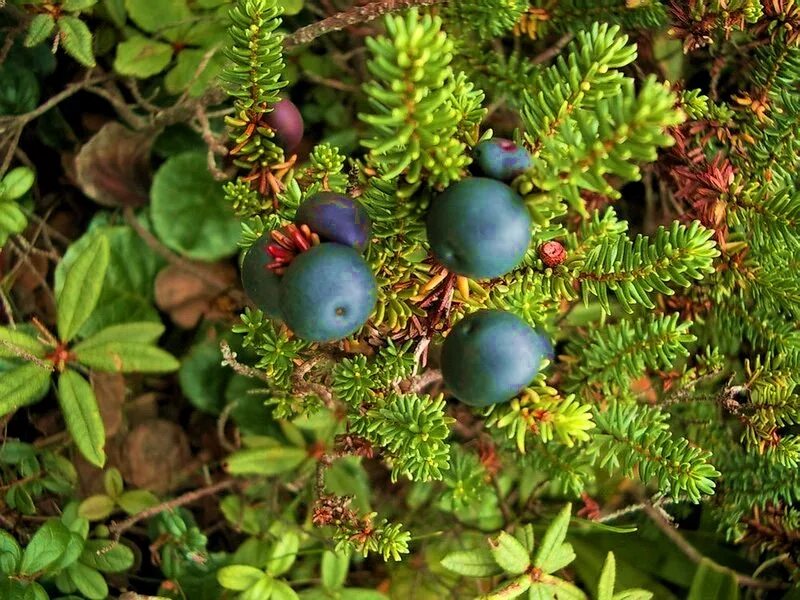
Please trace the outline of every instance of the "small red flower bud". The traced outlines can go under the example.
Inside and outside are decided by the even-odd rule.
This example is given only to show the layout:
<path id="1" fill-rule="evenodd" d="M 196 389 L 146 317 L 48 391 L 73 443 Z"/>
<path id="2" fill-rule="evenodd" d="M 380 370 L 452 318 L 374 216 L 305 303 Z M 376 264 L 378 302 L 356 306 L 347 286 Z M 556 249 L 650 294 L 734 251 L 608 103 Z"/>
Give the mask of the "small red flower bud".
<path id="1" fill-rule="evenodd" d="M 551 268 L 560 265 L 566 260 L 567 254 L 563 245 L 557 241 L 547 241 L 539 247 L 539 256 L 540 258 L 546 266 Z"/>

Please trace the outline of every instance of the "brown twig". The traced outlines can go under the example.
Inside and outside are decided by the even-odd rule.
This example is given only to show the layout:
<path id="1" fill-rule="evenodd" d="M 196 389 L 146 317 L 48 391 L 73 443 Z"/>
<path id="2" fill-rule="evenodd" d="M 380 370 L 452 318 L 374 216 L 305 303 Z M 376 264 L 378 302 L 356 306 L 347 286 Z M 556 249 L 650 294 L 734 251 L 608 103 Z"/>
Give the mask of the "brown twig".
<path id="1" fill-rule="evenodd" d="M 288 49 L 299 45 L 306 44 L 327 33 L 340 30 L 352 25 L 370 22 L 385 14 L 419 6 L 429 6 L 437 3 L 442 0 L 383 0 L 362 6 L 354 7 L 352 9 L 335 14 L 327 18 L 299 29 L 285 38 L 284 47 Z"/>
<path id="2" fill-rule="evenodd" d="M 761 589 L 783 589 L 789 587 L 786 583 L 778 581 L 768 581 L 760 580 L 738 572 L 719 564 L 702 554 L 684 538 L 670 522 L 662 509 L 648 502 L 643 502 L 643 510 L 653 522 L 678 548 L 688 558 L 694 563 L 699 564 L 704 560 L 715 570 L 724 573 L 731 573 L 739 586 Z"/>
<path id="3" fill-rule="evenodd" d="M 225 479 L 205 487 L 188 492 L 169 501 L 161 503 L 157 505 L 135 514 L 121 522 L 112 522 L 109 526 L 109 530 L 112 535 L 115 542 L 118 542 L 122 534 L 140 521 L 157 515 L 161 513 L 196 501 L 207 496 L 213 495 L 219 492 L 232 487 L 239 482 L 235 479 Z"/>
<path id="4" fill-rule="evenodd" d="M 146 244 L 151 249 L 161 256 L 171 264 L 176 266 L 192 274 L 208 285 L 221 292 L 228 291 L 228 286 L 221 282 L 212 278 L 204 271 L 196 266 L 190 261 L 178 255 L 168 248 L 138 221 L 135 212 L 132 207 L 128 206 L 124 208 L 123 213 L 125 220 L 136 232 Z"/>
<path id="5" fill-rule="evenodd" d="M 550 60 L 559 54 L 574 37 L 573 33 L 566 33 L 551 46 L 530 60 L 532 64 L 540 64 Z"/>

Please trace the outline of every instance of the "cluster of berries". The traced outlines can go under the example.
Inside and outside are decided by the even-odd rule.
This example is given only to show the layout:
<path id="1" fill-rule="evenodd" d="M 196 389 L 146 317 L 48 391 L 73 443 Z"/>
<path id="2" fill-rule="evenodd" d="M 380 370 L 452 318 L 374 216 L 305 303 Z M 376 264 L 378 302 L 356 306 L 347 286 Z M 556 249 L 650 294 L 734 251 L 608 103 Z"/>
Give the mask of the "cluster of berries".
<path id="1" fill-rule="evenodd" d="M 521 196 L 507 184 L 529 168 L 532 160 L 528 151 L 509 140 L 494 138 L 479 143 L 474 150 L 475 164 L 484 176 L 467 178 L 452 185 L 434 201 L 427 220 L 427 233 L 432 252 L 439 262 L 456 274 L 478 279 L 500 277 L 518 267 L 528 250 L 531 239 L 531 218 Z M 544 357 L 553 358 L 553 348 L 549 339 L 512 313 L 499 310 L 481 310 L 467 316 L 457 323 L 446 337 L 442 350 L 442 370 L 444 381 L 455 397 L 471 406 L 486 406 L 508 401 L 523 389 L 538 373 Z"/>
<path id="2" fill-rule="evenodd" d="M 375 307 L 377 296 L 376 279 L 362 256 L 371 238 L 371 222 L 362 204 L 350 197 L 330 192 L 319 192 L 300 204 L 294 224 L 266 234 L 247 252 L 242 262 L 242 281 L 247 295 L 268 315 L 283 321 L 299 338 L 316 342 L 336 341 L 352 335 L 364 325 Z M 453 274 L 476 279 L 501 277 L 519 266 L 527 252 L 531 237 L 531 217 L 522 199 L 507 183 L 531 166 L 531 154 L 508 140 L 494 138 L 476 145 L 475 161 L 483 176 L 469 177 L 452 185 L 435 199 L 427 217 L 427 235 L 434 258 Z M 476 407 L 508 401 L 535 377 L 544 357 L 553 358 L 553 348 L 548 338 L 512 313 L 496 310 L 481 310 L 462 319 L 448 334 L 442 350 L 442 369 L 445 382 L 458 399 Z"/>

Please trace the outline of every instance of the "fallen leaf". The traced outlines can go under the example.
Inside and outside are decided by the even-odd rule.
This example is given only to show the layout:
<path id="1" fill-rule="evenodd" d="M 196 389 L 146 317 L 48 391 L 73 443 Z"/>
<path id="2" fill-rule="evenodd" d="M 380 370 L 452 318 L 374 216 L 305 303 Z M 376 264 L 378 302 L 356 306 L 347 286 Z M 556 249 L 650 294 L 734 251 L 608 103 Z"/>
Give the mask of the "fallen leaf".
<path id="1" fill-rule="evenodd" d="M 113 437 L 120 429 L 123 419 L 123 405 L 125 400 L 126 390 L 125 377 L 119 373 L 100 373 L 92 372 L 90 378 L 91 383 L 97 399 L 107 438 Z"/>
<path id="2" fill-rule="evenodd" d="M 150 152 L 153 140 L 152 135 L 132 131 L 117 122 L 110 122 L 102 127 L 80 150 L 75 160 L 75 175 L 79 186 L 84 193 L 101 205 L 113 207 L 124 206 L 136 207 L 148 202 L 151 177 L 150 166 Z"/>
<path id="3" fill-rule="evenodd" d="M 197 325 L 201 318 L 206 317 L 211 319 L 228 317 L 240 304 L 231 293 L 237 289 L 237 271 L 230 263 L 224 262 L 210 263 L 192 262 L 193 272 L 172 263 L 160 271 L 155 281 L 155 299 L 158 307 L 169 314 L 174 323 L 181 327 L 189 329 Z"/>
<path id="4" fill-rule="evenodd" d="M 161 419 L 152 419 L 141 424 L 128 434 L 125 443 L 125 455 L 123 477 L 135 487 L 147 489 L 157 494 L 165 493 L 171 490 L 173 485 L 182 477 L 191 457 L 188 438 L 183 429 L 174 423 Z"/>

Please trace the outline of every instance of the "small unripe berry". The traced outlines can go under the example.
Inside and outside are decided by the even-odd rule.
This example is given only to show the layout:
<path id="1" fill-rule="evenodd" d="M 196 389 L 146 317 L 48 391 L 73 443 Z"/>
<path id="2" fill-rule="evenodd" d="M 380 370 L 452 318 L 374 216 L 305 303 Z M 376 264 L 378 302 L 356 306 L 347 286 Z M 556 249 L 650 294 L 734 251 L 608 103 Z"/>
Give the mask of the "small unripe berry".
<path id="1" fill-rule="evenodd" d="M 296 256 L 289 265 L 281 281 L 280 300 L 286 323 L 299 338 L 309 341 L 326 342 L 343 339 L 354 333 L 363 326 L 374 309 L 377 299 L 377 283 L 369 266 L 357 251 L 350 247 L 332 243 L 323 243 Z"/>
<path id="2" fill-rule="evenodd" d="M 369 243 L 371 232 L 371 221 L 364 207 L 357 201 L 347 196 L 331 192 L 321 192 L 312 196 L 303 202 L 298 209 L 295 221 L 299 224 L 305 224 L 324 241 L 339 243 L 363 251 Z"/>
<path id="3" fill-rule="evenodd" d="M 272 241 L 269 232 L 260 237 L 256 243 L 245 253 L 241 265 L 241 277 L 244 290 L 252 302 L 268 316 L 279 319 L 283 319 L 279 298 L 279 287 L 280 279 L 268 266 L 275 259 L 267 252 L 267 248 Z"/>
<path id="4" fill-rule="evenodd" d="M 473 154 L 476 164 L 482 174 L 488 177 L 502 181 L 510 181 L 530 168 L 532 163 L 532 158 L 527 149 L 519 146 L 510 140 L 502 138 L 492 138 L 481 142 L 474 147 Z"/>
<path id="5" fill-rule="evenodd" d="M 566 260 L 567 256 L 566 250 L 560 242 L 556 241 L 549 241 L 542 244 L 539 248 L 539 257 L 546 266 L 552 268 L 561 264 Z"/>
<path id="6" fill-rule="evenodd" d="M 534 330 L 523 320 L 512 313 L 498 310 L 481 310 L 465 317 L 454 326 L 446 338 L 442 348 L 441 362 L 444 381 L 455 397 L 466 404 L 478 407 L 507 402 L 529 384 L 539 371 L 542 359 L 552 354 L 552 346 L 548 338 Z"/>
<path id="7" fill-rule="evenodd" d="M 462 180 L 452 185 L 433 201 L 427 220 L 427 233 L 432 252 L 438 261 L 452 272 L 472 278 L 491 278 L 503 275 L 514 269 L 523 259 L 530 242 L 531 217 L 521 197 L 506 184 L 492 179 L 475 177 Z"/>
<path id="8" fill-rule="evenodd" d="M 304 124 L 302 116 L 300 112 L 294 103 L 287 99 L 283 99 L 277 103 L 272 107 L 272 111 L 267 114 L 266 119 L 267 125 L 275 131 L 278 142 L 287 154 L 292 154 L 299 145 L 302 140 L 304 131 Z"/>

